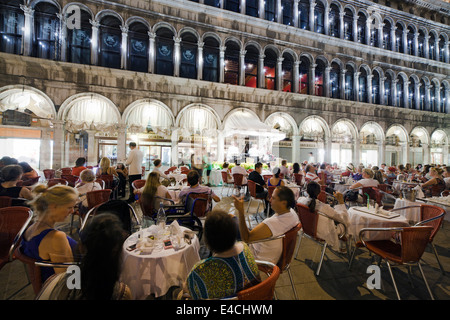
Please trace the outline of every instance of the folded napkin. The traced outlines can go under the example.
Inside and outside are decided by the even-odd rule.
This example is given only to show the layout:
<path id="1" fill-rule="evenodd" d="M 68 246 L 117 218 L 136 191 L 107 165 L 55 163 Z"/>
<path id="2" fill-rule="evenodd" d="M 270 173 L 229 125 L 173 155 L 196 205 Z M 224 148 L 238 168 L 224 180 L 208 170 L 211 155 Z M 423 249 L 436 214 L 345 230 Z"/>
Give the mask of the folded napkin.
<path id="1" fill-rule="evenodd" d="M 414 187 L 414 189 L 416 192 L 416 198 L 424 198 L 425 196 L 422 189 L 420 185 L 416 185 L 418 186 Z"/>
<path id="2" fill-rule="evenodd" d="M 178 222 L 175 219 L 170 225 L 170 231 L 171 235 L 181 237 L 182 239 L 184 232 L 183 234 L 183 230 L 180 227 Z"/>

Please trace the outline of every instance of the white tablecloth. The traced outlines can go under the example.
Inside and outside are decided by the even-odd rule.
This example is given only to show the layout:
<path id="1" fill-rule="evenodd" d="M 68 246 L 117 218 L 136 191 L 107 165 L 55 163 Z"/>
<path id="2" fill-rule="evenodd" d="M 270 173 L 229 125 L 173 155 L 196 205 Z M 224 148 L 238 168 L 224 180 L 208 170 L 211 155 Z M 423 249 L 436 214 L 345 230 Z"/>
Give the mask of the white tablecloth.
<path id="1" fill-rule="evenodd" d="M 389 219 L 358 211 L 355 207 L 348 208 L 349 220 L 348 233 L 358 241 L 359 241 L 359 233 L 361 229 L 366 228 L 377 228 L 400 227 L 409 227 L 408 219 L 407 219 L 401 215 L 397 217 Z M 390 232 L 366 232 L 364 239 L 371 240 L 381 240 L 388 239 L 392 236 Z"/>
<path id="2" fill-rule="evenodd" d="M 300 193 L 301 187 L 294 183 L 295 184 L 291 183 L 287 183 L 285 180 L 284 183 L 285 181 L 285 186 L 289 187 L 293 192 L 296 200 L 300 197 Z"/>
<path id="3" fill-rule="evenodd" d="M 413 225 L 421 220 L 420 213 L 420 208 L 409 208 L 407 209 L 394 211 L 394 212 L 399 214 L 406 218 L 407 220 L 412 222 Z M 418 206 L 424 202 L 413 202 L 406 199 L 401 199 L 397 198 L 395 202 L 394 209 L 396 209 L 409 206 Z"/>
<path id="4" fill-rule="evenodd" d="M 210 173 L 210 184 L 213 186 L 220 186 L 222 185 L 222 181 L 221 170 L 212 170 Z M 204 170 L 205 172 L 206 175 L 206 170 Z"/>
<path id="5" fill-rule="evenodd" d="M 352 184 L 341 184 L 338 183 L 334 184 L 334 189 L 335 191 L 343 194 L 344 192 L 348 190 L 351 185 Z"/>
<path id="6" fill-rule="evenodd" d="M 159 251 L 154 251 L 150 254 L 140 255 L 138 251 L 128 251 L 126 248 L 131 244 L 135 243 L 139 233 L 134 233 L 124 243 L 122 252 L 123 266 L 120 280 L 124 282 L 130 288 L 133 299 L 140 300 L 145 299 L 148 295 L 153 294 L 158 297 L 166 294 L 171 286 L 182 286 L 194 265 L 200 260 L 199 251 L 200 246 L 198 238 L 196 236 L 192 239 L 192 243 L 177 251 L 173 249 L 163 249 Z"/>

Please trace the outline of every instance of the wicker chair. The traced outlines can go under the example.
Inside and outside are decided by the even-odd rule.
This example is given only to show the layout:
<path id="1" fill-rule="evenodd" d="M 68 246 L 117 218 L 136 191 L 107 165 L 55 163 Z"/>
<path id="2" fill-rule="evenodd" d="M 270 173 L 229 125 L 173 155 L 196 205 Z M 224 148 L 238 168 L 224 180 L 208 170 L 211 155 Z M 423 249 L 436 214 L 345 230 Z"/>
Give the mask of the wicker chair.
<path id="1" fill-rule="evenodd" d="M 68 185 L 72 187 L 75 187 L 76 183 L 79 181 L 79 177 L 74 175 L 69 175 L 61 174 L 61 179 L 64 179 L 68 181 Z"/>
<path id="2" fill-rule="evenodd" d="M 360 242 L 371 252 L 379 256 L 386 261 L 389 271 L 398 298 L 400 301 L 400 297 L 392 271 L 392 267 L 396 267 L 404 265 L 410 266 L 414 264 L 418 266 L 424 281 L 432 300 L 435 300 L 429 287 L 421 266 L 420 260 L 428 243 L 433 230 L 433 228 L 429 226 L 414 226 L 416 227 L 392 228 L 363 228 L 359 234 Z M 389 240 L 382 240 L 364 241 L 364 233 L 368 231 L 386 231 L 400 233 L 400 243 L 395 243 Z"/>
<path id="3" fill-rule="evenodd" d="M 123 200 L 109 200 L 98 204 L 90 209 L 83 219 L 80 230 L 81 232 L 84 228 L 89 218 L 101 213 L 110 213 L 115 215 L 119 218 L 122 223 L 124 229 L 128 234 L 132 234 L 140 225 L 139 219 L 135 211 L 132 206 Z M 132 223 L 134 219 L 134 224 Z"/>
<path id="4" fill-rule="evenodd" d="M 294 173 L 295 183 L 300 186 L 303 186 L 303 175 L 298 173 Z"/>
<path id="5" fill-rule="evenodd" d="M 276 265 L 269 262 L 264 261 L 256 260 L 257 266 L 258 264 L 258 269 L 268 275 L 268 277 L 256 285 L 246 289 L 239 291 L 236 296 L 238 300 L 273 300 L 275 291 L 275 286 L 280 274 L 280 268 Z"/>
<path id="6" fill-rule="evenodd" d="M 223 191 L 226 186 L 228 188 L 227 197 L 229 193 L 229 192 L 232 188 L 234 184 L 233 182 L 228 181 L 228 173 L 224 171 L 221 171 L 222 181 L 222 197 L 223 195 Z"/>
<path id="7" fill-rule="evenodd" d="M 48 187 L 52 187 L 52 186 L 60 184 L 63 185 L 68 185 L 68 181 L 64 179 L 56 178 L 52 179 L 51 179 L 47 181 L 47 185 Z"/>
<path id="8" fill-rule="evenodd" d="M 13 254 L 17 242 L 30 222 L 33 214 L 32 210 L 26 207 L 6 207 L 4 208 L 0 208 L 0 234 L 2 235 L 0 238 L 0 271 L 6 263 L 10 262 L 14 259 Z"/>
<path id="9" fill-rule="evenodd" d="M 297 203 L 297 211 L 299 215 L 302 226 L 301 237 L 296 249 L 295 256 L 296 258 L 300 247 L 301 239 L 304 236 L 314 241 L 323 247 L 320 260 L 318 266 L 316 270 L 316 275 L 319 276 L 324 257 L 328 244 L 324 239 L 317 237 L 317 229 L 318 225 L 319 215 L 321 215 L 343 226 L 343 230 L 341 234 L 337 236 L 342 240 L 346 240 L 347 232 L 346 226 L 339 221 L 332 218 L 318 211 L 314 212 L 310 212 L 310 209 L 306 206 L 302 204 Z M 349 251 L 347 247 L 347 252 Z"/>
<path id="10" fill-rule="evenodd" d="M 72 265 L 76 265 L 79 264 L 75 262 L 59 263 L 45 262 L 34 259 L 27 256 L 22 253 L 20 246 L 15 249 L 14 254 L 16 259 L 24 263 L 27 269 L 27 274 L 29 282 L 27 285 L 31 283 L 33 288 L 33 290 L 36 296 L 40 293 L 44 283 L 42 280 L 42 275 L 41 268 L 45 267 L 46 268 L 67 268 Z"/>
<path id="11" fill-rule="evenodd" d="M 52 169 L 44 169 L 43 172 L 45 180 L 47 180 L 54 179 L 55 177 L 56 170 Z"/>
<path id="12" fill-rule="evenodd" d="M 243 184 L 243 178 L 244 178 L 243 174 L 234 173 L 236 174 L 231 174 L 233 175 L 234 187 L 240 189 L 240 188 L 245 186 L 248 184 Z"/>
<path id="13" fill-rule="evenodd" d="M 256 243 L 276 240 L 278 239 L 282 239 L 282 252 L 279 260 L 276 265 L 279 267 L 281 273 L 288 272 L 291 284 L 294 294 L 296 300 L 298 300 L 298 296 L 296 291 L 291 272 L 290 267 L 291 262 L 296 248 L 297 238 L 299 232 L 302 227 L 301 223 L 298 223 L 295 227 L 283 234 L 279 236 L 274 237 L 260 240 L 252 242 L 250 243 Z"/>
<path id="14" fill-rule="evenodd" d="M 107 202 L 110 198 L 110 197 L 112 190 L 110 189 L 100 189 L 102 190 L 97 190 L 91 191 L 86 193 L 86 197 L 88 204 L 88 209 L 92 209 L 95 206 L 102 203 Z"/>
<path id="15" fill-rule="evenodd" d="M 8 207 L 12 206 L 12 198 L 7 196 L 0 196 L 0 208 Z"/>
<path id="16" fill-rule="evenodd" d="M 256 187 L 257 183 L 251 180 L 248 180 L 248 187 L 250 195 L 251 196 L 247 207 L 247 218 L 249 219 L 248 213 L 252 200 L 259 200 L 258 202 L 258 206 L 255 214 L 258 214 L 259 210 L 258 212 L 261 203 L 262 201 L 263 207 L 265 207 L 265 201 L 264 203 L 265 197 L 258 197 L 256 193 Z M 249 223 L 249 227 L 250 225 L 250 221 L 248 221 Z M 265 211 L 266 208 L 264 208 L 264 211 Z"/>
<path id="17" fill-rule="evenodd" d="M 139 179 L 132 182 L 133 191 L 134 190 L 136 190 L 141 188 L 145 186 L 146 180 L 144 179 Z"/>
<path id="18" fill-rule="evenodd" d="M 66 167 L 64 168 L 59 169 L 61 170 L 61 175 L 71 175 L 72 173 L 72 168 Z"/>

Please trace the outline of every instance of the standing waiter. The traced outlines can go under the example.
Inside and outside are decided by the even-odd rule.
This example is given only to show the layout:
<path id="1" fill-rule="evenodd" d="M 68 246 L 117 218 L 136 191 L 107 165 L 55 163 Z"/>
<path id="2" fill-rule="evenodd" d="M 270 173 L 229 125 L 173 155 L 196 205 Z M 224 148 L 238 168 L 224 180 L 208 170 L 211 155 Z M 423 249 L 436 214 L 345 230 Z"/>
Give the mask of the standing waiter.
<path id="1" fill-rule="evenodd" d="M 142 166 L 143 154 L 140 150 L 136 148 L 136 142 L 130 142 L 129 146 L 131 150 L 128 155 L 128 157 L 125 164 L 129 166 L 129 171 L 128 169 L 129 174 L 128 176 L 129 180 L 129 184 L 130 190 L 128 202 L 130 203 L 135 201 L 132 183 L 136 180 L 142 179 Z"/>

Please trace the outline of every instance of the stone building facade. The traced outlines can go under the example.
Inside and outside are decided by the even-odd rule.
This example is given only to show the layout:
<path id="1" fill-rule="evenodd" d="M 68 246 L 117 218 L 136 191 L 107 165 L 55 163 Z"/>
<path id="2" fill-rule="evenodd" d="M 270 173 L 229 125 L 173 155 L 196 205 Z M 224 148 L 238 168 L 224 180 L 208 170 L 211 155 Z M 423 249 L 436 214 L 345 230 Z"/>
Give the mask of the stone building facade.
<path id="1" fill-rule="evenodd" d="M 213 159 L 221 162 L 228 159 L 227 152 L 235 142 L 246 154 L 250 145 L 264 145 L 264 153 L 270 152 L 291 162 L 307 160 L 308 152 L 315 152 L 316 160 L 339 163 L 390 164 L 449 163 L 450 128 L 450 4 L 440 1 L 343 1 L 309 0 L 206 0 L 190 1 L 180 0 L 58 1 L 54 0 L 12 1 L 0 0 L 0 111 L 17 110 L 30 114 L 32 120 L 28 128 L 13 123 L 0 126 L 0 138 L 39 138 L 39 168 L 71 166 L 78 156 L 87 156 L 89 164 L 95 165 L 101 156 L 113 156 L 119 161 L 126 159 L 127 141 L 136 140 L 146 149 L 147 161 L 164 155 L 167 165 L 189 161 L 189 154 L 209 151 Z M 260 124 L 283 131 L 285 138 L 280 141 L 271 139 Z M 237 122 L 247 117 L 249 126 L 235 127 Z M 253 126 L 259 128 L 258 134 L 250 130 Z"/>

